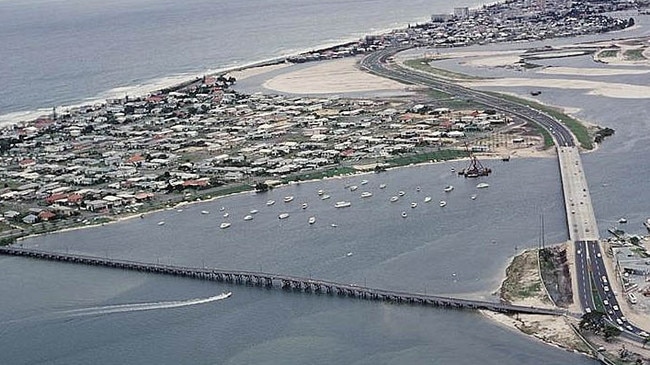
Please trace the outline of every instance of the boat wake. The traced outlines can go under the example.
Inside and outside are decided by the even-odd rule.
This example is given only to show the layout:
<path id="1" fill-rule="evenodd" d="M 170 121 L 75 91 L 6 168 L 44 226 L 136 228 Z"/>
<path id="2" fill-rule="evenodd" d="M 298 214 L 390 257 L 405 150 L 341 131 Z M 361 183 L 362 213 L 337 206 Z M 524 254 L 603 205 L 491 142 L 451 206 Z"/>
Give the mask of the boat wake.
<path id="1" fill-rule="evenodd" d="M 67 317 L 95 316 L 143 311 L 157 310 L 178 308 L 209 303 L 225 299 L 231 296 L 230 292 L 206 298 L 198 298 L 189 300 L 146 303 L 138 303 L 115 305 L 76 309 L 58 313 Z"/>

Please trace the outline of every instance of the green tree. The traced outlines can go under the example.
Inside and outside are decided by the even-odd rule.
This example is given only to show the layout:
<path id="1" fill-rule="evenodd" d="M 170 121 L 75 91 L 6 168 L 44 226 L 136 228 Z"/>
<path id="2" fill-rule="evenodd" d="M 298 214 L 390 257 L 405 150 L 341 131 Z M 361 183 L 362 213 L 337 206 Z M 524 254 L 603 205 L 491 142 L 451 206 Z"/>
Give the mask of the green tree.
<path id="1" fill-rule="evenodd" d="M 618 327 L 607 324 L 604 328 L 603 333 L 605 340 L 609 342 L 610 341 L 614 338 L 619 336 L 621 334 L 621 330 Z"/>

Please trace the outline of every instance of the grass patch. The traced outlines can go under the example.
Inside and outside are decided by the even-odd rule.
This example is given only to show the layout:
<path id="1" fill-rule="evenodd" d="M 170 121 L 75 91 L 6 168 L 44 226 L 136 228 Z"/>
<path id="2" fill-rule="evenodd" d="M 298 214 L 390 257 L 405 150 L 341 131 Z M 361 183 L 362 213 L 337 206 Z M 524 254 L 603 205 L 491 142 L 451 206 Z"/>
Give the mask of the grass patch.
<path id="1" fill-rule="evenodd" d="M 287 183 L 293 181 L 303 181 L 307 180 L 320 179 L 337 176 L 352 174 L 358 172 L 357 170 L 351 167 L 338 167 L 336 168 L 330 169 L 322 171 L 315 171 L 311 173 L 307 173 L 296 175 L 289 176 L 282 179 L 282 182 L 286 184 Z"/>
<path id="2" fill-rule="evenodd" d="M 386 161 L 391 167 L 402 166 L 413 164 L 421 163 L 431 161 L 440 161 L 463 158 L 468 156 L 468 151 L 451 149 L 447 149 L 443 150 L 412 155 L 406 156 L 397 157 Z"/>
<path id="3" fill-rule="evenodd" d="M 625 60 L 636 61 L 646 60 L 646 58 L 643 54 L 644 49 L 632 49 L 634 50 L 629 50 L 625 51 L 623 56 Z"/>
<path id="4" fill-rule="evenodd" d="M 612 58 L 617 57 L 619 51 L 617 50 L 604 50 L 598 53 L 598 57 L 603 58 Z"/>
<path id="5" fill-rule="evenodd" d="M 238 193 L 253 190 L 254 188 L 255 187 L 249 185 L 243 184 L 244 185 L 239 185 L 231 186 L 221 189 L 218 190 L 211 195 L 213 196 L 221 196 Z"/>
<path id="6" fill-rule="evenodd" d="M 433 89 L 429 89 L 426 93 L 428 96 L 434 99 L 449 99 L 453 97 L 451 94 L 439 90 Z"/>
<path id="7" fill-rule="evenodd" d="M 487 92 L 489 93 L 502 98 L 508 100 L 524 105 L 526 105 L 543 112 L 558 120 L 566 126 L 568 127 L 577 139 L 581 147 L 590 150 L 594 148 L 592 140 L 587 128 L 578 120 L 563 113 L 556 108 L 546 106 L 536 102 L 523 99 L 510 95 L 492 92 Z M 544 135 L 545 145 L 546 147 L 549 142 L 552 146 L 552 139 L 548 131 L 540 125 L 535 124 L 537 129 Z M 542 130 L 547 132 L 542 132 Z"/>
<path id="8" fill-rule="evenodd" d="M 403 63 L 408 67 L 424 72 L 436 75 L 437 76 L 448 79 L 463 80 L 472 80 L 481 79 L 480 77 L 459 73 L 438 68 L 432 66 L 428 63 L 432 60 L 425 58 L 417 58 L 419 59 L 407 60 Z"/>

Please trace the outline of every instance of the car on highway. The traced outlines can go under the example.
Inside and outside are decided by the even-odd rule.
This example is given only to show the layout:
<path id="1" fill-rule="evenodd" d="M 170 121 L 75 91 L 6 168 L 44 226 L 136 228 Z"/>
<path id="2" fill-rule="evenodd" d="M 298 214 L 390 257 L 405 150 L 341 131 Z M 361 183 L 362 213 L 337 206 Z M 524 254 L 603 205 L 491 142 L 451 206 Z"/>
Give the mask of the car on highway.
<path id="1" fill-rule="evenodd" d="M 600 258 L 601 257 L 601 253 L 600 252 L 595 255 Z"/>
<path id="2" fill-rule="evenodd" d="M 619 307 L 617 305 L 613 305 L 612 307 L 615 311 L 619 311 Z"/>
<path id="3" fill-rule="evenodd" d="M 604 301 L 603 299 L 603 303 L 606 307 L 607 306 L 609 305 L 609 301 L 605 299 Z"/>
<path id="4" fill-rule="evenodd" d="M 603 289 L 605 292 L 609 292 L 609 290 L 610 290 L 608 286 L 604 286 Z"/>
<path id="5" fill-rule="evenodd" d="M 647 337 L 649 336 L 647 332 L 643 331 L 639 331 L 641 332 L 638 332 L 638 335 L 643 337 Z"/>

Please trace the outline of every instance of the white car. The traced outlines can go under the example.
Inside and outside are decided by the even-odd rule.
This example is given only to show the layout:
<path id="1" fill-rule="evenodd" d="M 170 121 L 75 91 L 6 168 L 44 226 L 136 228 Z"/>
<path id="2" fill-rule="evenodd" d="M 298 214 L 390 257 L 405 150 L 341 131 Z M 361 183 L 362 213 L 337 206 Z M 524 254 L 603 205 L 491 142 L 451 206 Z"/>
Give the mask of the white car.
<path id="1" fill-rule="evenodd" d="M 616 311 L 620 310 L 619 309 L 619 307 L 617 305 L 613 305 L 613 309 Z"/>

